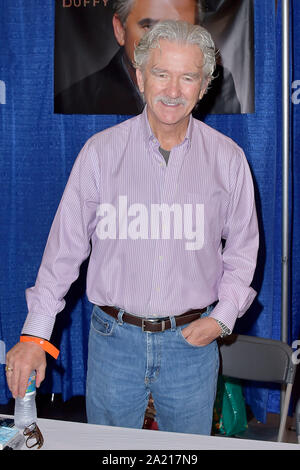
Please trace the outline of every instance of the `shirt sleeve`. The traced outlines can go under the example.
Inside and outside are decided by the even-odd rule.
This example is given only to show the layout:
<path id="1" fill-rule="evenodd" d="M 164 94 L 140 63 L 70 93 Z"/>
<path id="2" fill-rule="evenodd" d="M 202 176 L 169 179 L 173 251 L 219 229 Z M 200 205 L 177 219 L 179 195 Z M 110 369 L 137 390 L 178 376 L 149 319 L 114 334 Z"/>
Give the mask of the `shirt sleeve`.
<path id="1" fill-rule="evenodd" d="M 232 331 L 237 318 L 242 316 L 248 309 L 252 303 L 256 295 L 255 291 L 250 285 L 252 281 L 256 265 L 259 242 L 259 236 L 253 184 L 251 173 L 244 153 L 239 149 L 238 156 L 240 156 L 239 160 L 234 159 L 231 165 L 230 174 L 230 197 L 225 224 L 222 235 L 225 241 L 225 246 L 223 252 L 223 275 L 220 282 L 218 290 L 218 297 L 219 301 L 210 316 L 222 322 Z"/>
<path id="2" fill-rule="evenodd" d="M 96 162 L 97 156 L 92 144 L 88 141 L 76 159 L 54 219 L 52 224 L 35 285 L 26 290 L 26 298 L 28 309 L 28 314 L 21 333 L 38 336 L 49 340 L 55 323 L 56 314 L 63 310 L 65 306 L 64 298 L 72 283 L 78 278 L 81 264 L 89 256 L 91 247 L 90 240 L 96 224 L 96 213 L 99 197 L 99 166 Z"/>

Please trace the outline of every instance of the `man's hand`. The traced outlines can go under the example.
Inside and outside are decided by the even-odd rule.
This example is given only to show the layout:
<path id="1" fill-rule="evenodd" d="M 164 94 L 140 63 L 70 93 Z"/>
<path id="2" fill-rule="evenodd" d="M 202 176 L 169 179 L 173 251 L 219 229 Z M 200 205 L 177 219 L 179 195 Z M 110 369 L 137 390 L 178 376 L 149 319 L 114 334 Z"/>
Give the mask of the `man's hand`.
<path id="1" fill-rule="evenodd" d="M 29 377 L 32 371 L 36 370 L 37 374 L 36 379 L 36 387 L 39 387 L 45 376 L 46 362 L 46 355 L 44 350 L 37 344 L 26 342 L 28 343 L 17 343 L 6 355 L 6 366 L 13 370 L 7 370 L 6 374 L 8 386 L 14 398 L 19 397 L 24 397 L 26 390 Z"/>
<path id="2" fill-rule="evenodd" d="M 181 330 L 184 337 L 187 341 L 193 345 L 198 346 L 206 346 L 221 335 L 222 330 L 214 318 L 205 317 L 194 321 L 185 328 Z"/>

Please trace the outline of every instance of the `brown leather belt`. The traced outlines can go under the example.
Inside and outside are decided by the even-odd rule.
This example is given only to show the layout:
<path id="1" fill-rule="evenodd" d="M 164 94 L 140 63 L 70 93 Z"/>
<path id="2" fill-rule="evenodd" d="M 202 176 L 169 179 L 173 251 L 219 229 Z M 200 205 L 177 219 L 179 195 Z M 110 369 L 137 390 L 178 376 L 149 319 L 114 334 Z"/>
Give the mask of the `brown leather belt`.
<path id="1" fill-rule="evenodd" d="M 148 332 L 161 332 L 171 328 L 171 322 L 170 317 L 156 318 L 145 318 L 141 317 L 125 312 L 124 312 L 122 317 L 122 321 L 137 326 L 141 327 L 143 331 Z M 204 308 L 202 309 L 190 310 L 180 315 L 174 317 L 176 326 L 180 326 L 191 322 L 201 317 L 201 316 L 208 308 Z M 104 312 L 116 319 L 118 318 L 118 314 L 120 310 L 112 306 L 99 306 Z"/>

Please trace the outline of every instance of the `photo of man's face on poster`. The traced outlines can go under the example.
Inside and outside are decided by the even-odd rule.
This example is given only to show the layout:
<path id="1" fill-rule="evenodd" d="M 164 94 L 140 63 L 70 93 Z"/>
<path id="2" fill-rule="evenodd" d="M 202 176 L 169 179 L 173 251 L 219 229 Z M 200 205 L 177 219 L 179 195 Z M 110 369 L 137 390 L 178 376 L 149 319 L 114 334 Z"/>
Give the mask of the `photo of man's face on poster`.
<path id="1" fill-rule="evenodd" d="M 218 51 L 215 77 L 207 93 L 199 103 L 194 114 L 234 114 L 254 112 L 253 6 L 253 0 L 56 0 L 55 63 L 54 112 L 64 114 L 112 114 L 135 115 L 143 111 L 144 104 L 136 83 L 136 76 L 133 61 L 134 48 L 142 36 L 157 22 L 169 19 L 180 20 L 202 25 L 211 32 Z"/>

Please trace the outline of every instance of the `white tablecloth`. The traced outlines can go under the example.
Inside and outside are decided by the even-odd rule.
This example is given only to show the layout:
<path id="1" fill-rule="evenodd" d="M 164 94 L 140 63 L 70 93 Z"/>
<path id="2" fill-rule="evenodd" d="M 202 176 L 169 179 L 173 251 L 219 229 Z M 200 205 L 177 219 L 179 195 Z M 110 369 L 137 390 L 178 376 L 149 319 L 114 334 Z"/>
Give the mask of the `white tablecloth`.
<path id="1" fill-rule="evenodd" d="M 38 419 L 38 424 L 44 437 L 44 444 L 41 450 L 143 450 L 300 450 L 300 445 L 296 444 L 281 443 L 233 438 L 206 436 L 178 433 L 174 433 L 151 430 L 143 430 L 95 425 L 83 423 L 56 420 L 44 419 Z"/>

